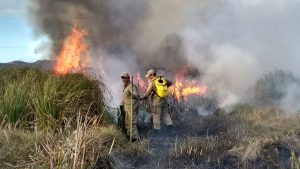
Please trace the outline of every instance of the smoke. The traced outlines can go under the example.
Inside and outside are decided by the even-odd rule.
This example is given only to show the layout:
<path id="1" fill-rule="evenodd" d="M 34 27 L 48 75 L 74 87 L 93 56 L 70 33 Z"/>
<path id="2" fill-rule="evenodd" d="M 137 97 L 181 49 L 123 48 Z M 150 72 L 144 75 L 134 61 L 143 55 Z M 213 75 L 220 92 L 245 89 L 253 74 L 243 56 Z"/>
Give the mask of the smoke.
<path id="1" fill-rule="evenodd" d="M 59 51 L 64 38 L 68 35 L 74 23 L 89 32 L 88 41 L 93 53 L 95 53 L 94 57 L 99 57 L 97 53 L 100 49 L 107 53 L 112 53 L 119 58 L 125 57 L 117 53 L 126 50 L 135 53 L 130 57 L 135 57 L 136 62 L 144 67 L 167 67 L 167 69 L 173 69 L 186 64 L 187 62 L 183 53 L 182 44 L 182 40 L 175 30 L 173 31 L 167 29 L 164 31 L 157 28 L 166 28 L 164 23 L 166 18 L 162 18 L 163 14 L 157 11 L 159 7 L 164 7 L 160 10 L 167 10 L 167 3 L 160 3 L 150 2 L 146 0 L 137 1 L 131 0 L 126 0 L 121 2 L 116 0 L 90 0 L 86 1 L 78 0 L 48 0 L 44 1 L 36 0 L 31 0 L 29 7 L 33 17 L 33 24 L 36 25 L 36 34 L 47 34 L 51 40 L 53 49 L 52 57 L 55 57 Z M 175 10 L 167 17 L 172 18 L 177 11 Z M 157 26 L 161 23 L 164 25 Z M 155 27 L 157 29 L 150 29 Z M 163 6 L 158 5 L 163 4 Z M 147 25 L 150 27 L 145 27 Z"/>
<path id="2" fill-rule="evenodd" d="M 203 80 L 209 87 L 216 88 L 221 106 L 225 107 L 234 103 L 246 100 L 251 96 L 246 92 L 264 73 L 276 69 L 281 69 L 290 71 L 299 77 L 299 67 L 295 64 L 300 61 L 298 56 L 300 49 L 295 46 L 300 37 L 299 33 L 300 23 L 296 21 L 300 14 L 297 8 L 300 7 L 300 1 L 294 0 L 285 1 L 281 0 L 273 1 L 268 0 L 256 1 L 245 0 L 239 1 L 232 0 L 230 1 L 207 2 L 205 7 L 200 10 L 198 6 L 192 6 L 186 10 L 187 22 L 185 23 L 186 27 L 181 34 L 184 38 L 187 52 L 187 58 L 194 63 L 198 63 L 197 67 L 204 73 Z M 299 89 L 291 86 L 287 86 L 287 97 L 282 100 L 283 105 L 289 105 L 293 99 L 286 100 L 289 98 L 298 98 L 296 94 L 289 95 L 289 93 L 299 93 Z"/>
<path id="3" fill-rule="evenodd" d="M 285 92 L 285 96 L 283 98 L 280 102 L 280 105 L 285 111 L 293 113 L 299 113 L 300 111 L 299 101 L 300 99 L 300 85 L 294 83 L 289 85 Z"/>
<path id="4" fill-rule="evenodd" d="M 191 65 L 199 70 L 199 80 L 208 85 L 209 89 L 215 92 L 221 106 L 225 107 L 234 103 L 245 100 L 250 96 L 246 92 L 264 72 L 279 69 L 287 70 L 293 72 L 296 76 L 300 76 L 299 65 L 298 67 L 300 49 L 297 45 L 300 38 L 300 22 L 296 22 L 300 16 L 300 0 L 294 0 L 201 0 L 166 0 L 162 1 L 134 0 L 125 0 L 121 1 L 113 0 L 31 0 L 29 6 L 32 16 L 32 22 L 38 35 L 48 35 L 52 44 L 52 59 L 56 56 L 63 40 L 68 34 L 74 22 L 89 32 L 88 40 L 93 58 L 93 68 L 105 73 L 110 84 L 117 86 L 119 75 L 125 71 L 132 73 L 153 67 L 169 70 L 176 70 L 186 65 Z M 288 93 L 297 93 L 297 88 L 291 87 Z M 292 96 L 288 98 L 298 98 Z"/>

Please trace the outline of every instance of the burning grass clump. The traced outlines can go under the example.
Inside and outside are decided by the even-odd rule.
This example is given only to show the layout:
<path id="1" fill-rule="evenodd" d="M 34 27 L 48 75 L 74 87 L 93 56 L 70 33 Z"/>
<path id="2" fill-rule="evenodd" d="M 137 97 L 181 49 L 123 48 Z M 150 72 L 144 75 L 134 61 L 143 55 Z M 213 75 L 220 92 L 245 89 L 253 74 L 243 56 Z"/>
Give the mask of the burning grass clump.
<path id="1" fill-rule="evenodd" d="M 104 86 L 102 83 L 95 79 L 80 73 L 72 74 L 68 74 L 61 76 L 56 75 L 50 72 L 46 72 L 30 68 L 9 68 L 9 69 L 0 69 L 0 120 L 8 124 L 13 124 L 32 128 L 36 126 L 43 128 L 63 126 L 68 122 L 74 122 L 76 118 L 77 113 L 80 112 L 83 114 L 87 113 L 91 115 L 97 115 L 101 114 L 104 121 L 109 121 L 109 116 L 105 111 Z"/>

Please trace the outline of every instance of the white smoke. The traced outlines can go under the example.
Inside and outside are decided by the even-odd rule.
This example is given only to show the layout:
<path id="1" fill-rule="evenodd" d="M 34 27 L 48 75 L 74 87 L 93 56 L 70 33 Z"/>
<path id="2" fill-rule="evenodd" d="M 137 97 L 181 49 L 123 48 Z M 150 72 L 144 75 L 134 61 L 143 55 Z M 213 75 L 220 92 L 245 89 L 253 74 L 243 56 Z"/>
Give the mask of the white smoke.
<path id="1" fill-rule="evenodd" d="M 123 72 L 136 73 L 142 68 L 157 67 L 164 66 L 168 69 L 181 66 L 188 63 L 196 66 L 200 71 L 202 75 L 199 80 L 207 84 L 209 90 L 216 91 L 220 106 L 225 107 L 248 98 L 247 91 L 265 72 L 281 69 L 292 72 L 295 76 L 300 77 L 299 58 L 300 48 L 298 47 L 300 36 L 300 23 L 298 19 L 300 15 L 300 0 L 187 0 L 141 1 L 125 0 L 121 3 L 116 0 L 111 1 L 99 0 L 87 1 L 47 0 L 47 3 L 36 0 L 32 0 L 35 22 L 41 32 L 49 35 L 57 52 L 61 42 L 71 27 L 70 19 L 79 20 L 82 26 L 87 28 L 90 32 L 89 41 L 93 48 L 93 60 L 92 67 L 102 75 L 104 70 L 105 80 L 114 93 L 115 98 L 119 98 L 123 87 L 119 76 Z M 295 106 L 289 104 L 293 100 L 298 100 L 299 87 L 290 87 L 283 102 L 286 105 Z M 102 48 L 102 52 L 97 52 L 98 48 Z"/>
<path id="2" fill-rule="evenodd" d="M 300 113 L 300 107 L 299 103 L 300 97 L 300 88 L 299 84 L 297 84 L 293 83 L 295 84 L 290 84 L 287 89 L 286 89 L 284 98 L 281 100 L 280 104 L 281 108 L 283 108 L 286 112 L 293 113 Z"/>
<path id="3" fill-rule="evenodd" d="M 111 54 L 109 54 L 101 50 L 98 50 L 95 55 L 98 57 L 92 57 L 94 58 L 92 63 L 91 64 L 92 69 L 98 74 L 101 75 L 102 79 L 105 84 L 109 84 L 109 91 L 108 91 L 112 98 L 108 101 L 111 106 L 116 106 L 120 105 L 123 99 L 123 83 L 121 79 L 121 75 L 126 72 L 127 74 L 128 72 L 130 76 L 135 76 L 135 74 L 139 69 L 137 62 L 134 60 L 133 53 L 128 53 L 128 51 L 120 53 L 114 55 L 122 55 L 122 57 L 118 57 Z"/>
<path id="4" fill-rule="evenodd" d="M 185 14 L 186 18 L 185 27 L 181 33 L 185 40 L 185 46 L 188 52 L 187 55 L 190 61 L 198 66 L 204 74 L 203 81 L 210 87 L 218 89 L 220 105 L 225 106 L 241 101 L 247 97 L 246 91 L 260 77 L 267 71 L 271 71 L 275 69 L 281 69 L 290 71 L 299 77 L 299 58 L 300 48 L 296 47 L 300 37 L 300 22 L 296 22 L 300 15 L 299 9 L 300 5 L 300 0 L 261 0 L 257 1 L 249 0 L 236 0 L 226 1 L 222 1 L 206 3 L 206 7 L 202 8 L 198 6 L 191 6 L 185 9 Z M 290 105 L 287 103 L 292 103 L 290 97 L 295 99 L 296 95 L 289 95 L 289 93 L 299 93 L 299 88 L 292 87 L 285 100 L 283 105 Z"/>
<path id="5" fill-rule="evenodd" d="M 299 65 L 298 67 L 300 49 L 297 45 L 300 38 L 300 22 L 296 22 L 300 15 L 300 0 L 224 0 L 210 1 L 206 0 L 199 2 L 198 0 L 176 1 L 168 1 L 160 2 L 151 2 L 150 16 L 138 26 L 135 42 L 135 46 L 143 51 L 154 50 L 156 45 L 167 35 L 173 33 L 179 34 L 183 39 L 187 57 L 189 62 L 197 66 L 199 70 L 204 73 L 201 79 L 211 89 L 218 91 L 218 97 L 221 107 L 225 107 L 241 101 L 248 98 L 247 93 L 250 86 L 267 71 L 272 71 L 275 69 L 281 69 L 293 72 L 296 76 L 300 76 Z M 283 105 L 289 106 L 295 106 L 289 104 L 296 96 L 290 94 L 300 90 L 292 87 L 288 93 Z M 130 62 L 124 60 L 123 64 L 127 65 L 127 71 L 135 71 L 131 67 Z M 126 70 L 126 66 L 120 67 Z"/>

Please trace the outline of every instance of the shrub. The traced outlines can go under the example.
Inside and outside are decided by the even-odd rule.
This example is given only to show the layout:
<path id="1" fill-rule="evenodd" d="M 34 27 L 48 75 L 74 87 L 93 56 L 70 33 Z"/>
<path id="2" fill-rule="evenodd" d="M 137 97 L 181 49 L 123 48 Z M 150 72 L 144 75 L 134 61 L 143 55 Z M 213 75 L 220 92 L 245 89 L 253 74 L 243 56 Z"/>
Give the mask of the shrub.
<path id="1" fill-rule="evenodd" d="M 300 87 L 300 80 L 293 75 L 292 73 L 283 71 L 281 70 L 276 70 L 274 71 L 264 75 L 264 77 L 263 77 L 257 81 L 254 88 L 255 90 L 255 98 L 258 103 L 266 105 L 274 105 L 278 103 L 285 95 L 289 86 L 294 85 L 296 85 Z"/>

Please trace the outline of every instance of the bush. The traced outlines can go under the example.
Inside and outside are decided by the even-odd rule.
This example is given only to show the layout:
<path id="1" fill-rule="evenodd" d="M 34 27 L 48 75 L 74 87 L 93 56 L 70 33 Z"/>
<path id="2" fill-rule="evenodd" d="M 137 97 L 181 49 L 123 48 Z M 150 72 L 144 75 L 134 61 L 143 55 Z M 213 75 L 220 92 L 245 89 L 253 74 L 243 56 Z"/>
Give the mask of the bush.
<path id="1" fill-rule="evenodd" d="M 262 78 L 257 81 L 254 88 L 255 90 L 255 99 L 258 103 L 266 105 L 275 105 L 282 99 L 283 99 L 286 93 L 288 88 L 292 85 L 296 85 L 300 87 L 300 80 L 293 75 L 292 73 L 283 71 L 281 70 L 276 70 L 273 72 L 271 72 L 267 74 Z"/>

